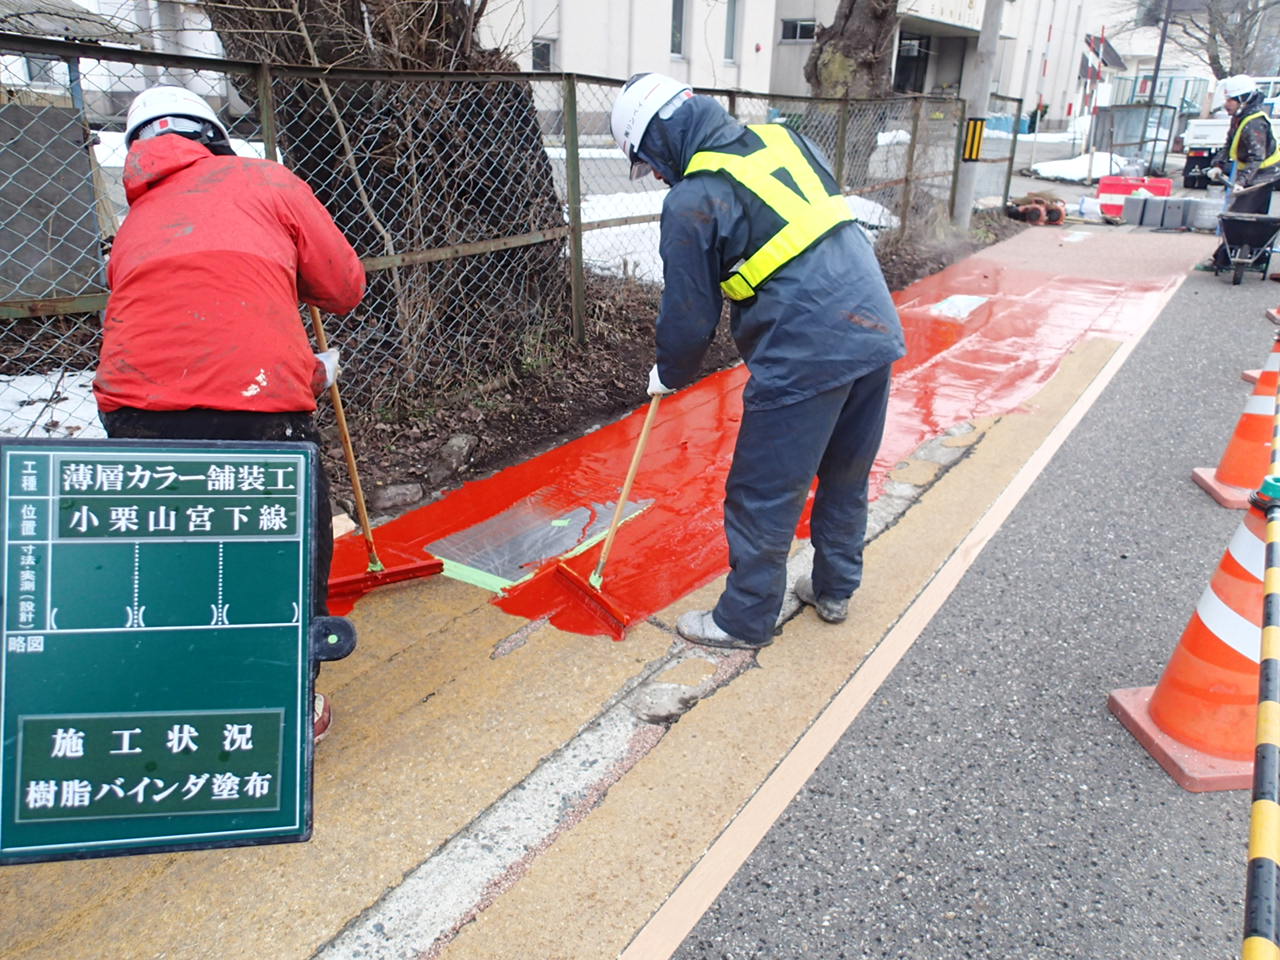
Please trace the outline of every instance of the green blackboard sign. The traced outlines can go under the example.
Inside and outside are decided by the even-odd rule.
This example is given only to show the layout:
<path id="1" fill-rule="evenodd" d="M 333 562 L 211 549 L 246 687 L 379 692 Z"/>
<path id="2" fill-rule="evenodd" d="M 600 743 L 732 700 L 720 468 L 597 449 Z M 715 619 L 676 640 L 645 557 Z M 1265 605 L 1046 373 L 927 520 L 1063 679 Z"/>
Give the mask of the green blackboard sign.
<path id="1" fill-rule="evenodd" d="M 312 539 L 314 446 L 297 443 L 12 440 L 0 442 L 0 583 L 4 592 L 0 673 L 0 863 L 300 840 L 310 835 L 311 774 Z"/>

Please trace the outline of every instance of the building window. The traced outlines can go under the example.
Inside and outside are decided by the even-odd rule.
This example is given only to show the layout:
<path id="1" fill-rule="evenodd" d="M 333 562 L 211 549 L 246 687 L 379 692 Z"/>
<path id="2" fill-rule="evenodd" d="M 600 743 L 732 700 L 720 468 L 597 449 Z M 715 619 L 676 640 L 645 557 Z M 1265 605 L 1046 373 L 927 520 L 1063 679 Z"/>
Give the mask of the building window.
<path id="1" fill-rule="evenodd" d="M 532 70 L 537 71 L 548 71 L 552 69 L 554 46 L 553 40 L 534 37 L 532 41 Z"/>
<path id="2" fill-rule="evenodd" d="M 815 39 L 816 20 L 810 19 L 783 19 L 781 39 L 785 41 L 811 41 Z"/>
<path id="3" fill-rule="evenodd" d="M 685 0 L 672 0 L 671 43 L 670 51 L 673 56 L 684 56 Z"/>
<path id="4" fill-rule="evenodd" d="M 923 93 L 928 70 L 931 38 L 902 31 L 899 37 L 893 84 L 894 91 L 900 93 Z"/>
<path id="5" fill-rule="evenodd" d="M 24 57 L 28 81 L 33 84 L 59 85 L 56 69 L 61 62 L 57 57 L 40 55 L 28 55 Z"/>
<path id="6" fill-rule="evenodd" d="M 738 0 L 727 0 L 726 7 L 726 15 L 724 57 L 726 61 L 732 62 L 736 60 L 737 36 Z"/>

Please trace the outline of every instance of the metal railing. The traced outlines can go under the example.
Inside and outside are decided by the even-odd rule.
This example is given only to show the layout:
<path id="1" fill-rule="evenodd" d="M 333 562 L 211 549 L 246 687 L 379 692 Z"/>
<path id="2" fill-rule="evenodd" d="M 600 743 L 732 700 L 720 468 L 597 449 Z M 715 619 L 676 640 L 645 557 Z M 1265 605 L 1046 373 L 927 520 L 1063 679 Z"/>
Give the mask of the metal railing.
<path id="1" fill-rule="evenodd" d="M 511 376 L 551 338 L 588 337 L 593 293 L 603 285 L 662 280 L 657 239 L 663 188 L 653 180 L 633 183 L 609 133 L 608 117 L 621 80 L 570 74 L 527 73 L 453 74 L 318 69 L 191 57 L 0 34 L 0 325 L 0 434 L 84 436 L 98 428 L 88 388 L 96 361 L 109 243 L 127 210 L 121 182 L 124 113 L 135 92 L 158 82 L 178 83 L 205 97 L 229 127 L 238 152 L 279 160 L 307 181 L 361 255 L 370 277 L 367 298 L 352 315 L 330 321 L 331 337 L 344 348 L 343 391 L 382 419 L 410 419 L 432 393 L 463 390 Z M 871 233 L 932 231 L 948 219 L 962 102 L 944 97 L 843 101 L 702 89 L 744 122 L 783 120 L 813 140 L 827 154 L 858 218 Z M 993 194 L 1006 190 L 1014 143 L 992 141 Z M 31 82 L 30 58 L 39 58 L 41 82 Z"/>

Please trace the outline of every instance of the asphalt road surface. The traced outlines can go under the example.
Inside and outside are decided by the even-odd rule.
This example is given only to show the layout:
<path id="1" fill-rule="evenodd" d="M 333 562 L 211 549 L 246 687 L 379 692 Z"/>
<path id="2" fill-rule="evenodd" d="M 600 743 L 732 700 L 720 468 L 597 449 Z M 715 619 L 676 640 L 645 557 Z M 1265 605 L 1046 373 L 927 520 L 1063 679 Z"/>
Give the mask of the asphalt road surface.
<path id="1" fill-rule="evenodd" d="M 1265 361 L 1273 331 L 1261 313 L 1280 299 L 1280 285 L 1253 280 L 1234 288 L 1208 274 L 1194 272 L 902 662 L 677 952 L 682 960 L 768 958 L 1040 958 L 1197 960 L 1238 956 L 1249 817 L 1248 791 L 1194 795 L 1177 787 L 1107 711 L 1108 691 L 1156 682 L 1241 515 L 1218 507 L 1189 480 L 1192 467 L 1216 464 L 1250 390 L 1238 374 Z"/>

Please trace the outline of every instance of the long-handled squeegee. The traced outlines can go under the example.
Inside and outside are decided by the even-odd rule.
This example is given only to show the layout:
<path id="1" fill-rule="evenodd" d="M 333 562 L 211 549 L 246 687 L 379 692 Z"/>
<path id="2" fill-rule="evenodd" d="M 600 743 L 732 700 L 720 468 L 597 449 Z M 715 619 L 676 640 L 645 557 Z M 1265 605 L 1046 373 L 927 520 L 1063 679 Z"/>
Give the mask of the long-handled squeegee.
<path id="1" fill-rule="evenodd" d="M 648 438 L 659 408 L 661 394 L 655 394 L 652 398 L 616 505 L 611 523 L 603 544 L 596 568 L 587 580 L 561 560 L 554 567 L 555 576 L 609 631 L 615 640 L 621 640 L 627 624 L 627 614 L 601 592 L 603 573 L 631 491 Z"/>

